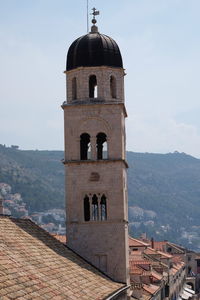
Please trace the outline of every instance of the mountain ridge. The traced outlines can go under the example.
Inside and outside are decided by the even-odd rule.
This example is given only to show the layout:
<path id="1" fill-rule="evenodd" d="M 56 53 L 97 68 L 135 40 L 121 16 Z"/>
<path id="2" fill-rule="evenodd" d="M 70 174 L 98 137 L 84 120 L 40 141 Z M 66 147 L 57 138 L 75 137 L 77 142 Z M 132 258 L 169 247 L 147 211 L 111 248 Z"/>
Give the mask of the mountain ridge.
<path id="1" fill-rule="evenodd" d="M 169 239 L 183 245 L 200 251 L 200 224 L 199 220 L 200 212 L 200 159 L 192 157 L 191 155 L 177 152 L 164 154 L 131 152 L 127 151 L 127 159 L 129 167 L 128 172 L 129 221 L 130 225 L 130 232 L 136 236 L 146 231 L 149 236 L 153 236 L 157 239 Z M 64 156 L 64 151 L 32 150 L 18 150 L 0 145 L 0 181 L 10 185 L 14 193 L 20 193 L 30 213 L 47 210 L 53 208 L 64 208 L 64 167 L 61 162 Z"/>

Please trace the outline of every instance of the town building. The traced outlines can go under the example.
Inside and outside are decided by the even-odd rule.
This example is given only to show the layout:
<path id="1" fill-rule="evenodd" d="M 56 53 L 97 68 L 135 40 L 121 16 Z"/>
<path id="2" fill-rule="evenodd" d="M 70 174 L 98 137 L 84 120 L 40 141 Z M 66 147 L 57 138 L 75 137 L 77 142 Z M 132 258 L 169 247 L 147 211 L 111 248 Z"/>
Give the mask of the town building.
<path id="1" fill-rule="evenodd" d="M 174 300 L 180 300 L 197 299 L 197 291 L 194 290 L 195 286 L 191 283 L 191 279 L 188 283 L 187 270 L 187 266 L 184 254 L 188 251 L 185 249 L 180 249 L 181 247 L 166 241 L 159 242 L 152 240 L 144 239 L 146 240 L 129 238 L 130 256 L 130 265 L 131 297 L 138 300 L 142 299 L 161 300 L 165 299 Z M 197 276 L 193 276 L 194 279 L 197 279 Z"/>

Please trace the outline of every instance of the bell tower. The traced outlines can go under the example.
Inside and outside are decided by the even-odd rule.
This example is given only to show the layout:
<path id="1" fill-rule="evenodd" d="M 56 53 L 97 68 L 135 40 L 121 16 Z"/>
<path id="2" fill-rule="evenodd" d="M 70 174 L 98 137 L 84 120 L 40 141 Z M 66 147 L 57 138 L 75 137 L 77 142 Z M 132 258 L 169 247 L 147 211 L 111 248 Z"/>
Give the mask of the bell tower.
<path id="1" fill-rule="evenodd" d="M 129 283 L 128 222 L 127 179 L 126 171 L 125 126 L 126 111 L 124 103 L 124 72 L 122 60 L 118 44 L 111 38 L 98 32 L 95 18 L 96 12 L 94 9 L 91 32 L 75 40 L 68 49 L 66 71 L 67 99 L 62 106 L 64 113 L 65 145 L 65 157 L 64 161 L 66 174 L 65 184 L 66 192 L 66 210 L 67 242 L 68 246 L 85 259 L 105 273 L 114 280 L 125 283 Z"/>

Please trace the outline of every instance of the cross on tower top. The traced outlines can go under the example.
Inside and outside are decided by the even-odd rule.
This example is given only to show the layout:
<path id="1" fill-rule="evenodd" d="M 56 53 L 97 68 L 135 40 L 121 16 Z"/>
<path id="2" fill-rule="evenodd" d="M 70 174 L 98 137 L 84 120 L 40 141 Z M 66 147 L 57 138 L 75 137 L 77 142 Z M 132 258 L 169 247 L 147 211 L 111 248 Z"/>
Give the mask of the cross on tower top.
<path id="1" fill-rule="evenodd" d="M 94 12 L 90 14 L 93 15 L 92 23 L 95 24 L 96 24 L 97 21 L 96 20 L 95 16 L 99 15 L 100 13 L 101 12 L 95 9 L 97 8 L 93 8 L 92 11 Z"/>

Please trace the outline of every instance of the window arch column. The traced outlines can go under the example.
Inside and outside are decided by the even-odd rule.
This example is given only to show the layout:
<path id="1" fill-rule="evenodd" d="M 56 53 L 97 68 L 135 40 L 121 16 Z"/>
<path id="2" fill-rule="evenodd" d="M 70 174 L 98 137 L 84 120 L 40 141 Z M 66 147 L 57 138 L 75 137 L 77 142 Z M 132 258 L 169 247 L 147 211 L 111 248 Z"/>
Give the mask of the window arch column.
<path id="1" fill-rule="evenodd" d="M 106 221 L 107 219 L 107 197 L 103 194 L 96 193 L 92 194 L 86 193 L 83 199 L 83 208 L 84 220 L 85 222 L 92 221 L 96 222 L 97 221 Z"/>
<path id="2" fill-rule="evenodd" d="M 91 158 L 92 160 L 96 160 L 96 136 L 91 136 L 90 141 L 91 139 Z"/>
<path id="3" fill-rule="evenodd" d="M 97 160 L 107 159 L 108 157 L 107 141 L 107 137 L 105 133 L 100 132 L 100 133 L 97 134 L 96 139 L 96 146 L 97 156 Z"/>
<path id="4" fill-rule="evenodd" d="M 95 193 L 92 197 L 92 221 L 98 221 L 99 219 L 99 203 L 98 198 L 96 194 Z"/>
<path id="5" fill-rule="evenodd" d="M 100 215 L 101 221 L 107 220 L 107 205 L 106 200 L 107 200 L 105 195 L 104 194 L 101 196 L 100 205 Z"/>

